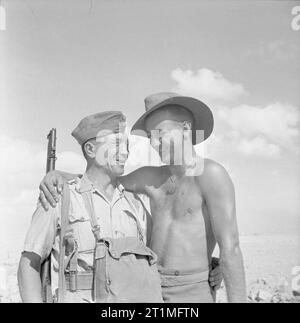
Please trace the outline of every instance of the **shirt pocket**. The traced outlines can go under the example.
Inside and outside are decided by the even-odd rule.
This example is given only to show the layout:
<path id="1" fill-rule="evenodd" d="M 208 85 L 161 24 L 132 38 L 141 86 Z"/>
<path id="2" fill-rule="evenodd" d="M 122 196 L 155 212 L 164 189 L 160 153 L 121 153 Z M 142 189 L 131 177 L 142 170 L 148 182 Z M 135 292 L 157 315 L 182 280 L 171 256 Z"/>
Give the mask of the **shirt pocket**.
<path id="1" fill-rule="evenodd" d="M 69 223 L 70 227 L 74 234 L 74 237 L 77 243 L 79 253 L 80 252 L 86 252 L 94 249 L 95 245 L 95 239 L 91 228 L 90 219 L 88 214 L 86 210 L 81 207 L 77 205 L 71 204 L 70 206 Z"/>

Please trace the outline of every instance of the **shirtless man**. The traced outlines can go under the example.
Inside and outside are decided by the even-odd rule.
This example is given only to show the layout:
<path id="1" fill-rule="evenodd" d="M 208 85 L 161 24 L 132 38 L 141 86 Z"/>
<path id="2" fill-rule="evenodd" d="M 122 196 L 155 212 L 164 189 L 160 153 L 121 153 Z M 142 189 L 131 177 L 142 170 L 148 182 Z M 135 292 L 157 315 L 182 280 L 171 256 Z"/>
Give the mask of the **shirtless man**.
<path id="1" fill-rule="evenodd" d="M 219 164 L 212 160 L 204 159 L 196 155 L 194 148 L 188 159 L 183 156 L 181 165 L 175 164 L 175 151 L 182 142 L 179 138 L 184 138 L 184 143 L 194 145 L 208 138 L 213 128 L 213 118 L 210 109 L 200 101 L 187 97 L 183 97 L 173 93 L 158 93 L 146 98 L 146 112 L 136 123 L 132 129 L 133 133 L 145 136 L 151 132 L 159 132 L 159 138 L 151 138 L 151 144 L 159 154 L 166 166 L 156 167 L 143 167 L 119 179 L 127 190 L 147 195 L 150 199 L 152 219 L 152 224 L 149 228 L 149 246 L 157 255 L 162 284 L 164 302 L 215 302 L 215 294 L 209 283 L 209 271 L 212 258 L 212 253 L 217 243 L 220 250 L 220 264 L 224 279 L 229 302 L 246 302 L 245 276 L 242 256 L 239 244 L 239 240 L 235 209 L 235 200 L 233 184 L 225 169 Z M 74 175 L 55 172 L 46 176 L 41 184 L 41 202 L 47 207 L 46 197 L 53 207 L 58 196 L 55 187 L 60 191 L 60 187 L 65 179 L 74 177 Z M 202 130 L 204 134 L 203 138 L 196 135 L 197 130 Z M 162 149 L 168 145 L 170 149 Z"/>

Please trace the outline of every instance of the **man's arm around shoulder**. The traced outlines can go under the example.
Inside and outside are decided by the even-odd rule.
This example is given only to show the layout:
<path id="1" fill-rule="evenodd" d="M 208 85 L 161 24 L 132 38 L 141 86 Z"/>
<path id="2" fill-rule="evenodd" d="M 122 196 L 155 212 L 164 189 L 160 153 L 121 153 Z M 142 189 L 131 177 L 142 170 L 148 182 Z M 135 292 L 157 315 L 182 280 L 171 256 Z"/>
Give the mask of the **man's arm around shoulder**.
<path id="1" fill-rule="evenodd" d="M 139 193 L 143 194 L 150 195 L 153 188 L 158 187 L 161 183 L 161 167 L 154 167 L 146 166 L 138 169 L 132 172 L 127 175 L 119 177 L 120 182 L 122 183 L 126 190 L 135 193 Z"/>

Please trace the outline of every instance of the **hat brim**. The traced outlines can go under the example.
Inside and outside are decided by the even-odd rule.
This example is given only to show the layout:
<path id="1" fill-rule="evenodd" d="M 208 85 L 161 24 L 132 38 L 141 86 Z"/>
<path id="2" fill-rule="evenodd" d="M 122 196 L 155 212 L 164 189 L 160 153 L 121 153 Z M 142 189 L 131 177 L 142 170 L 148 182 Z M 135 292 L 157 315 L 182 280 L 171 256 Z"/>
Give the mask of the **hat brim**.
<path id="1" fill-rule="evenodd" d="M 181 106 L 190 111 L 193 116 L 194 120 L 193 127 L 193 145 L 199 144 L 208 138 L 211 134 L 213 130 L 214 124 L 214 120 L 212 112 L 210 108 L 200 100 L 195 99 L 191 97 L 181 96 L 177 96 L 165 100 L 156 105 L 144 113 L 136 122 L 133 126 L 131 130 L 131 134 L 141 136 L 147 137 L 147 130 L 145 124 L 145 119 L 155 111 L 168 105 L 176 105 Z M 196 135 L 196 130 L 201 130 L 204 132 L 203 135 Z"/>

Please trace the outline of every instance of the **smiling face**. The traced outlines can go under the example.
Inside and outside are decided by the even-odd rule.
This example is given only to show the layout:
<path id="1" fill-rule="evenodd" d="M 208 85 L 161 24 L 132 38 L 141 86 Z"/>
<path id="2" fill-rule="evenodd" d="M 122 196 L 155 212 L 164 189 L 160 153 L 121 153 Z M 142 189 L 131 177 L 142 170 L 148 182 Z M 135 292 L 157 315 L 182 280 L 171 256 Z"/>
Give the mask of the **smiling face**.
<path id="1" fill-rule="evenodd" d="M 184 160 L 184 145 L 192 143 L 192 128 L 193 118 L 190 112 L 184 108 L 179 106 L 169 105 L 160 109 L 159 109 L 148 116 L 145 122 L 147 132 L 152 146 L 158 153 L 163 163 L 170 165 L 177 165 Z"/>
<path id="2" fill-rule="evenodd" d="M 102 137 L 93 139 L 84 144 L 84 148 L 86 158 L 97 167 L 105 168 L 109 172 L 116 176 L 121 176 L 124 172 L 125 164 L 128 158 L 129 153 L 128 148 L 128 138 L 127 134 L 123 133 L 112 133 Z"/>

